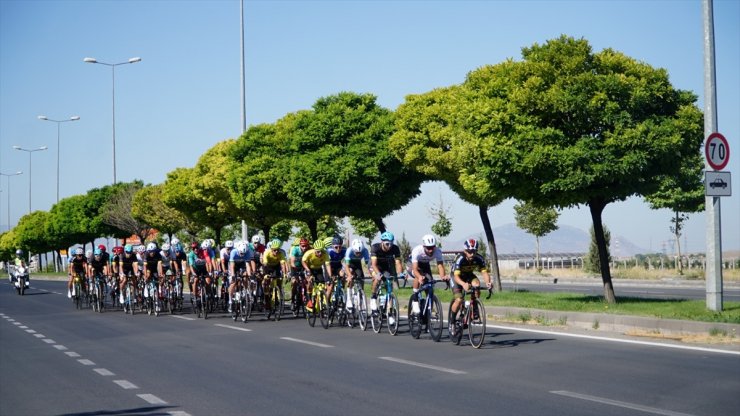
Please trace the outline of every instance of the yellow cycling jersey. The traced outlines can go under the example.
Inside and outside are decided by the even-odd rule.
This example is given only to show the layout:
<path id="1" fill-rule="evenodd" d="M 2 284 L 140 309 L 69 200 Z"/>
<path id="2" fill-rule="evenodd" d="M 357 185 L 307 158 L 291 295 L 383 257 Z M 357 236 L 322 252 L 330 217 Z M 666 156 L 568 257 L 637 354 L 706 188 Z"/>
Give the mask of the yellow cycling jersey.
<path id="1" fill-rule="evenodd" d="M 309 268 L 313 270 L 321 268 L 322 264 L 328 263 L 329 259 L 328 253 L 324 250 L 319 250 L 311 249 L 306 252 L 303 256 L 302 261 L 308 264 Z M 321 255 L 317 257 L 317 253 L 320 253 Z"/>
<path id="2" fill-rule="evenodd" d="M 286 263 L 286 255 L 284 251 L 280 249 L 275 253 L 270 249 L 266 249 L 262 255 L 262 264 L 270 266 L 277 266 Z"/>

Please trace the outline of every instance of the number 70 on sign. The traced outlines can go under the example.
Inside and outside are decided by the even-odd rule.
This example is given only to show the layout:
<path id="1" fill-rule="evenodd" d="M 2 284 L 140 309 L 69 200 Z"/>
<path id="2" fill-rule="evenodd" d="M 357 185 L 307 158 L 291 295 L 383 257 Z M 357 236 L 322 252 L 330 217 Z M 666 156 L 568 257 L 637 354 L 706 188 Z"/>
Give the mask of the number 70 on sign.
<path id="1" fill-rule="evenodd" d="M 715 132 L 709 135 L 705 143 L 705 155 L 708 165 L 714 170 L 721 170 L 728 164 L 730 152 L 728 140 L 723 135 L 717 132 Z"/>

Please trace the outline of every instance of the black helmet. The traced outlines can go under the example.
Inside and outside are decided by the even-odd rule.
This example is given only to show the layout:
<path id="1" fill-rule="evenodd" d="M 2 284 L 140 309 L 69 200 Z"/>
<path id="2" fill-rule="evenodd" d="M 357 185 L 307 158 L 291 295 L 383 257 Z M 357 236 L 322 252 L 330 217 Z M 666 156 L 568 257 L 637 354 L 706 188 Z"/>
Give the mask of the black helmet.
<path id="1" fill-rule="evenodd" d="M 21 249 L 17 249 L 15 253 L 16 255 L 16 256 L 20 257 L 23 256 L 24 253 L 23 252 Z"/>

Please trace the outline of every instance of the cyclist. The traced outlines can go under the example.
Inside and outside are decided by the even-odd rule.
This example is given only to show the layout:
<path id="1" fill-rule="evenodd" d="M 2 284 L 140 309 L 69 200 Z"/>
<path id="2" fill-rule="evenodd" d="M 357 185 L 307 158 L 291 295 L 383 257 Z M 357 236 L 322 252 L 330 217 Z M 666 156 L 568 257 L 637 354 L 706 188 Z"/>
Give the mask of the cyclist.
<path id="1" fill-rule="evenodd" d="M 183 247 L 178 238 L 174 238 L 171 242 L 171 249 L 173 253 L 173 260 L 171 264 L 173 268 L 173 274 L 178 278 L 182 279 L 182 276 L 188 274 L 188 259 Z"/>
<path id="2" fill-rule="evenodd" d="M 307 292 L 312 293 L 314 280 L 318 283 L 325 283 L 326 279 L 323 268 L 326 263 L 328 263 L 328 256 L 325 249 L 326 247 L 324 241 L 321 239 L 317 239 L 313 244 L 312 248 L 305 253 L 302 258 L 302 263 L 308 284 Z M 306 309 L 310 311 L 313 306 L 312 301 L 310 298 L 306 305 Z M 327 296 L 331 293 L 328 289 Z"/>
<path id="3" fill-rule="evenodd" d="M 282 282 L 282 277 L 287 275 L 288 270 L 286 260 L 286 255 L 285 251 L 281 249 L 282 243 L 280 239 L 272 239 L 269 244 L 269 248 L 263 252 L 261 264 L 263 265 L 263 270 L 265 275 L 263 281 L 263 286 L 265 298 L 265 304 L 268 310 L 271 306 L 269 302 L 270 298 L 270 287 L 271 279 L 276 279 L 279 286 Z"/>
<path id="4" fill-rule="evenodd" d="M 261 257 L 264 252 L 266 248 L 265 243 L 264 236 L 260 234 L 255 234 L 252 238 L 250 247 L 254 253 L 254 259 L 256 266 L 255 273 L 258 271 L 262 271 Z"/>
<path id="5" fill-rule="evenodd" d="M 240 240 L 236 245 L 236 249 L 231 251 L 228 264 L 229 268 L 228 272 L 229 280 L 228 295 L 229 293 L 229 313 L 232 313 L 232 299 L 234 295 L 237 279 L 241 279 L 243 275 L 251 276 L 253 274 L 255 266 L 254 257 L 254 253 L 246 242 Z"/>
<path id="6" fill-rule="evenodd" d="M 133 287 L 137 288 L 137 280 L 139 273 L 137 260 L 132 244 L 126 244 L 123 249 L 123 255 L 119 257 L 117 268 L 120 277 L 119 288 L 119 300 L 122 305 L 124 302 L 123 294 L 125 293 L 125 287 L 127 279 L 128 278 L 132 279 Z"/>
<path id="7" fill-rule="evenodd" d="M 156 242 L 149 242 L 146 247 L 146 253 L 144 256 L 144 275 L 146 284 L 152 279 L 155 281 L 155 285 L 158 290 L 161 283 L 161 279 L 163 275 L 162 264 L 162 256 Z M 152 297 L 156 295 L 155 293 L 148 293 L 145 289 L 145 293 Z"/>
<path id="8" fill-rule="evenodd" d="M 210 275 L 212 268 L 211 259 L 207 250 L 210 246 L 209 241 L 205 241 L 200 245 L 196 242 L 191 243 L 191 250 L 188 256 L 188 264 L 192 273 L 191 293 L 192 297 L 197 299 L 198 295 L 197 290 L 199 279 L 204 278 L 207 285 L 211 283 Z"/>
<path id="9" fill-rule="evenodd" d="M 363 259 L 369 268 L 370 273 L 373 273 L 369 252 L 360 239 L 356 239 L 352 241 L 350 249 L 346 250 L 344 261 L 344 271 L 346 282 L 347 291 L 346 296 L 348 309 L 353 308 L 352 299 L 350 295 L 350 291 L 354 284 L 353 273 L 359 280 L 364 280 L 364 273 L 362 265 Z"/>
<path id="10" fill-rule="evenodd" d="M 110 264 L 111 258 L 110 260 L 110 255 L 107 251 L 107 247 L 103 244 L 99 244 L 97 248 L 101 251 L 101 257 L 104 262 L 108 264 Z"/>
<path id="11" fill-rule="evenodd" d="M 442 280 L 446 281 L 450 280 L 445 271 L 443 254 L 436 244 L 436 239 L 433 235 L 427 234 L 422 237 L 422 244 L 414 248 L 411 255 L 412 265 L 412 272 L 414 276 L 413 291 L 411 298 L 413 311 L 415 313 L 419 313 L 419 308 L 418 297 L 419 287 L 425 283 L 429 279 L 431 279 L 432 273 L 430 263 L 434 259 L 436 262 L 439 276 Z"/>
<path id="12" fill-rule="evenodd" d="M 68 298 L 71 298 L 72 294 L 72 289 L 74 275 L 83 278 L 87 275 L 87 258 L 85 257 L 83 249 L 79 247 L 75 249 L 73 257 L 69 261 L 69 266 L 68 294 Z M 83 286 L 85 283 L 85 279 L 83 279 Z"/>
<path id="13" fill-rule="evenodd" d="M 329 283 L 332 287 L 336 279 L 343 279 L 344 272 L 343 263 L 347 250 L 343 245 L 343 239 L 338 236 L 334 236 L 331 240 L 331 247 L 327 250 L 328 256 L 327 274 L 331 279 Z"/>
<path id="14" fill-rule="evenodd" d="M 224 243 L 224 247 L 220 251 L 220 262 L 221 270 L 224 274 L 228 274 L 229 269 L 230 271 L 229 265 L 230 257 L 234 247 L 234 243 L 232 240 L 228 240 Z"/>
<path id="15" fill-rule="evenodd" d="M 374 278 L 372 284 L 371 309 L 375 314 L 377 310 L 377 290 L 378 284 L 386 271 L 394 278 L 402 274 L 402 269 L 400 248 L 394 242 L 395 236 L 390 232 L 386 231 L 381 234 L 381 241 L 372 245 L 371 256 L 372 265 L 371 269 L 375 271 Z"/>
<path id="16" fill-rule="evenodd" d="M 88 277 L 93 278 L 97 276 L 105 276 L 109 275 L 109 267 L 108 263 L 104 258 L 104 254 L 98 247 L 94 251 L 93 259 L 89 262 L 88 267 Z"/>
<path id="17" fill-rule="evenodd" d="M 111 270 L 110 270 L 113 276 L 118 276 L 119 272 L 118 267 L 119 260 L 120 258 L 123 254 L 124 248 L 121 246 L 114 246 L 112 250 L 113 256 L 111 260 Z"/>
<path id="18" fill-rule="evenodd" d="M 309 249 L 309 241 L 305 238 L 296 239 L 291 249 L 289 257 L 289 262 L 291 274 L 291 309 L 295 312 L 298 303 L 296 300 L 298 286 L 303 278 L 301 271 L 303 270 L 302 261 L 302 257 Z"/>
<path id="19" fill-rule="evenodd" d="M 454 275 L 453 280 L 455 284 L 453 288 L 454 300 L 451 306 L 451 313 L 449 319 L 449 330 L 451 335 L 454 336 L 456 315 L 460 307 L 464 292 L 468 291 L 471 287 L 475 288 L 479 291 L 480 285 L 480 281 L 473 272 L 477 270 L 482 274 L 486 281 L 488 289 L 492 289 L 492 281 L 487 269 L 485 261 L 481 255 L 477 253 L 478 243 L 476 239 L 469 238 L 464 242 L 464 252 L 456 258 L 454 265 Z"/>

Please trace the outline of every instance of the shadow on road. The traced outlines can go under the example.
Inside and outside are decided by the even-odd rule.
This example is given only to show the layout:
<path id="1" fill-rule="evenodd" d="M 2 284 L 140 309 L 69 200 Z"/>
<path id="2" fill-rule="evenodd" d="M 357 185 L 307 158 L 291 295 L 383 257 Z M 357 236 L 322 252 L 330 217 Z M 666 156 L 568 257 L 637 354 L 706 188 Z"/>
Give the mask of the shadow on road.
<path id="1" fill-rule="evenodd" d="M 165 410 L 168 409 L 176 408 L 176 406 L 150 406 L 148 407 L 144 407 L 115 410 L 100 410 L 88 412 L 72 413 L 68 413 L 57 415 L 58 416 L 88 416 L 111 415 L 144 415 L 149 416 L 170 415 L 170 412 Z"/>

